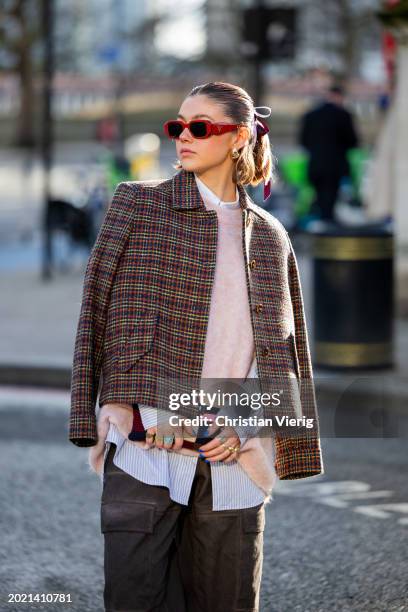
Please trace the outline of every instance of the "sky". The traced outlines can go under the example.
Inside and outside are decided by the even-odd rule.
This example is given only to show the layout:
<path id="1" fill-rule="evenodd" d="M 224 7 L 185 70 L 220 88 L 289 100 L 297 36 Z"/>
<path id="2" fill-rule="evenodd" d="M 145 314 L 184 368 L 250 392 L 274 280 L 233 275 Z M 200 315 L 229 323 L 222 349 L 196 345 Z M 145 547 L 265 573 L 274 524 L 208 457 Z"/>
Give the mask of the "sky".
<path id="1" fill-rule="evenodd" d="M 174 18 L 169 20 L 166 24 L 157 27 L 157 32 L 156 45 L 162 53 L 170 54 L 181 58 L 188 57 L 193 57 L 199 55 L 204 51 L 205 45 L 205 30 L 203 26 L 203 13 L 201 9 L 205 0 L 180 0 L 175 3 L 174 0 L 154 0 L 153 3 L 158 12 L 164 11 L 169 12 L 170 16 L 174 15 Z"/>

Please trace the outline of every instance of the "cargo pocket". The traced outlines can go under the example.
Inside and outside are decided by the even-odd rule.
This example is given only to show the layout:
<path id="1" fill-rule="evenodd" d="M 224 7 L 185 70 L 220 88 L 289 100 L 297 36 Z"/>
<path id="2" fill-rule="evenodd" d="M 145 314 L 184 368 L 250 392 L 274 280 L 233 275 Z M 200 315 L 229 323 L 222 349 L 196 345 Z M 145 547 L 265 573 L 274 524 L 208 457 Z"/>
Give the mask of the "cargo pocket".
<path id="1" fill-rule="evenodd" d="M 104 536 L 104 545 L 105 596 L 112 605 L 112 609 L 126 609 L 130 608 L 129 602 L 142 606 L 151 596 L 152 548 L 152 536 L 154 529 L 155 505 L 151 503 L 132 501 L 101 501 L 101 530 Z"/>
<path id="2" fill-rule="evenodd" d="M 138 502 L 102 501 L 101 506 L 101 533 L 114 532 L 130 532 L 153 533 L 154 525 L 154 521 L 155 505 L 145 502 Z"/>
<path id="3" fill-rule="evenodd" d="M 265 510 L 264 503 L 254 508 L 246 509 L 243 511 L 241 523 L 240 570 L 240 587 L 237 605 L 237 609 L 250 611 L 259 609 L 259 600 L 262 574 L 263 558 L 263 544 L 265 524 Z"/>

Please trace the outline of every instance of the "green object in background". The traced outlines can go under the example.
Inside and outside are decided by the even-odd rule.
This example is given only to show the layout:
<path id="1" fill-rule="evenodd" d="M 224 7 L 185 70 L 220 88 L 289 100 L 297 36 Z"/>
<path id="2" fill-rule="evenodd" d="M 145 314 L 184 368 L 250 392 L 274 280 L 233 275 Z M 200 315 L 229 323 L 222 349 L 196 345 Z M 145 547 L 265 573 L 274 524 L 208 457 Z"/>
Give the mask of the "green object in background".
<path id="1" fill-rule="evenodd" d="M 307 181 L 307 171 L 308 155 L 299 152 L 280 157 L 279 164 L 284 178 L 286 182 L 294 186 L 303 186 Z"/>
<path id="2" fill-rule="evenodd" d="M 352 183 L 357 197 L 359 196 L 361 188 L 362 180 L 364 176 L 367 162 L 371 156 L 369 149 L 359 148 L 354 149 L 350 149 L 347 153 L 347 157 L 349 164 Z"/>
<path id="3" fill-rule="evenodd" d="M 282 156 L 279 161 L 279 166 L 282 178 L 288 184 L 296 188 L 296 197 L 294 207 L 295 213 L 298 218 L 308 214 L 315 194 L 315 190 L 309 181 L 307 171 L 309 158 L 307 154 L 302 152 L 297 152 L 286 156 Z"/>
<path id="4" fill-rule="evenodd" d="M 311 206 L 315 196 L 315 191 L 308 178 L 308 163 L 309 155 L 301 151 L 280 157 L 279 162 L 279 167 L 282 178 L 286 183 L 296 189 L 296 195 L 294 207 L 295 213 L 297 218 L 301 218 L 310 213 Z M 365 173 L 365 166 L 370 157 L 369 149 L 359 148 L 348 150 L 347 157 L 349 162 L 351 178 L 357 199 L 360 192 L 362 180 Z"/>
<path id="5" fill-rule="evenodd" d="M 126 158 L 110 155 L 106 159 L 106 165 L 107 181 L 108 189 L 112 195 L 116 187 L 119 183 L 123 181 L 127 181 L 132 179 L 131 173 L 130 162 Z"/>

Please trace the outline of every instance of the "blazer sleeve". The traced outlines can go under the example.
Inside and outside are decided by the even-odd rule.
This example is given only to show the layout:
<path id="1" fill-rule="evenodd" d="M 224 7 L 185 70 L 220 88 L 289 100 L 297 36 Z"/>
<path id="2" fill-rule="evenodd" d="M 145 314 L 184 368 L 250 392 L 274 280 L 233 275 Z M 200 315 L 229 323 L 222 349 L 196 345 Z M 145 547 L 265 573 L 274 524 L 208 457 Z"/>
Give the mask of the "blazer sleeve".
<path id="1" fill-rule="evenodd" d="M 289 236 L 287 235 L 289 243 L 288 269 L 290 290 L 295 324 L 295 342 L 300 371 L 299 389 L 302 409 L 302 414 L 307 418 L 313 418 L 313 428 L 304 428 L 305 433 L 293 435 L 276 433 L 275 441 L 276 447 L 276 470 L 281 480 L 305 478 L 324 473 L 324 469 L 321 448 L 318 416 L 312 367 L 300 278 L 296 257 Z"/>
<path id="2" fill-rule="evenodd" d="M 97 442 L 97 428 L 95 410 L 101 376 L 101 365 L 108 304 L 116 270 L 130 233 L 135 202 L 135 190 L 128 184 L 122 181 L 116 188 L 90 255 L 85 272 L 80 313 L 77 329 L 74 351 L 71 381 L 71 404 L 69 426 L 69 440 L 78 446 L 94 446 Z"/>

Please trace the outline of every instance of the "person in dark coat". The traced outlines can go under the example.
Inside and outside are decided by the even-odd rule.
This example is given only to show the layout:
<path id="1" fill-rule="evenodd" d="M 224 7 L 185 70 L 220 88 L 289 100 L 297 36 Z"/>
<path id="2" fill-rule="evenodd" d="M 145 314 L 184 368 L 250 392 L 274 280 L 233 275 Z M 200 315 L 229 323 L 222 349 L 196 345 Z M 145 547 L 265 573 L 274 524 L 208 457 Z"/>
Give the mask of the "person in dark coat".
<path id="1" fill-rule="evenodd" d="M 302 117 L 299 134 L 299 142 L 309 153 L 308 177 L 316 192 L 316 198 L 312 206 L 312 213 L 318 214 L 322 220 L 334 221 L 333 213 L 340 184 L 342 177 L 351 175 L 346 155 L 348 150 L 359 145 L 359 139 L 354 124 L 352 115 L 344 106 L 344 92 L 341 86 L 333 85 L 328 91 L 323 101 Z"/>

